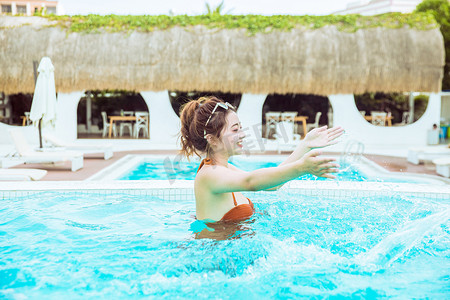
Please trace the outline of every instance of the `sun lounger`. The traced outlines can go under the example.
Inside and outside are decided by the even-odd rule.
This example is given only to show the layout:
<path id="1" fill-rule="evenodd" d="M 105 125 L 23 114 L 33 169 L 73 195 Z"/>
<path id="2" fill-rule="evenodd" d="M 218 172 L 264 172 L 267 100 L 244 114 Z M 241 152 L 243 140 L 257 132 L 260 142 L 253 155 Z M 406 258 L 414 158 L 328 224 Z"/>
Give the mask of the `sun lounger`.
<path id="1" fill-rule="evenodd" d="M 10 129 L 9 132 L 14 142 L 15 147 L 17 151 L 16 155 L 2 160 L 4 161 L 8 159 L 12 161 L 17 160 L 23 161 L 26 164 L 32 163 L 43 164 L 55 164 L 65 162 L 71 162 L 71 170 L 75 171 L 83 167 L 83 153 L 79 152 L 67 151 L 62 150 L 52 151 L 37 151 L 33 150 L 26 140 L 25 137 L 20 129 Z"/>
<path id="2" fill-rule="evenodd" d="M 65 142 L 51 134 L 47 133 L 43 133 L 43 140 L 50 144 L 54 147 L 60 147 L 64 148 L 68 150 L 73 150 L 81 152 L 85 154 L 96 153 L 102 153 L 105 160 L 109 159 L 113 156 L 112 145 L 110 144 L 97 145 L 81 144 L 69 143 Z"/>
<path id="3" fill-rule="evenodd" d="M 33 169 L 7 169 L 1 168 L 0 171 L 0 181 L 31 181 L 40 180 L 47 174 L 47 170 Z"/>
<path id="4" fill-rule="evenodd" d="M 435 159 L 432 161 L 436 166 L 436 173 L 445 177 L 450 178 L 450 156 L 446 157 L 440 157 L 442 158 Z"/>
<path id="5" fill-rule="evenodd" d="M 445 145 L 440 145 L 438 146 L 433 146 L 417 148 L 412 148 L 408 149 L 408 154 L 407 158 L 408 162 L 415 164 L 419 164 L 422 161 L 431 161 L 434 159 L 436 159 L 447 155 L 450 156 L 450 148 L 449 148 Z"/>

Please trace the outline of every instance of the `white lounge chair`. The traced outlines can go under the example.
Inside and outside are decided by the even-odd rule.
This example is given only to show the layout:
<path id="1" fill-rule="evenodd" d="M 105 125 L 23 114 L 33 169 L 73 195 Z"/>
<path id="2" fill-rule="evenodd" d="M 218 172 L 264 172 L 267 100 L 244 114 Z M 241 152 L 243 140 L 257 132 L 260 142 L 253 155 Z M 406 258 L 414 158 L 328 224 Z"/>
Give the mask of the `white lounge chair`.
<path id="1" fill-rule="evenodd" d="M 84 154 L 99 153 L 103 154 L 103 158 L 106 160 L 113 156 L 112 144 L 93 145 L 85 144 L 71 143 L 65 142 L 53 135 L 49 133 L 43 133 L 43 137 L 44 141 L 50 144 L 54 147 L 60 147 L 64 148 L 68 150 L 73 150 L 81 152 Z"/>
<path id="2" fill-rule="evenodd" d="M 431 161 L 435 159 L 440 158 L 444 156 L 450 156 L 450 148 L 449 148 L 445 145 L 439 145 L 437 146 L 432 146 L 416 148 L 412 148 L 408 149 L 408 152 L 407 161 L 413 164 L 418 164 L 421 162 L 427 161 Z"/>
<path id="3" fill-rule="evenodd" d="M 0 171 L 0 181 L 33 181 L 40 180 L 47 174 L 47 170 L 35 169 L 7 169 L 1 168 Z"/>
<path id="4" fill-rule="evenodd" d="M 443 157 L 436 159 L 435 158 L 432 162 L 436 165 L 436 173 L 445 177 L 450 178 L 450 156 L 446 156 L 448 157 Z"/>
<path id="5" fill-rule="evenodd" d="M 23 132 L 19 129 L 10 129 L 9 132 L 15 145 L 17 152 L 17 156 L 10 157 L 9 160 L 14 160 L 16 159 L 22 161 L 26 164 L 32 163 L 43 164 L 54 164 L 64 162 L 71 162 L 71 170 L 74 171 L 81 169 L 83 166 L 83 153 L 79 152 L 67 151 L 61 150 L 45 152 L 37 151 L 33 150 L 25 138 Z"/>
<path id="6" fill-rule="evenodd" d="M 274 136 L 277 142 L 277 150 L 279 154 L 282 151 L 293 151 L 299 143 L 301 136 L 294 133 L 294 122 L 288 121 L 284 121 L 277 124 L 277 132 Z"/>

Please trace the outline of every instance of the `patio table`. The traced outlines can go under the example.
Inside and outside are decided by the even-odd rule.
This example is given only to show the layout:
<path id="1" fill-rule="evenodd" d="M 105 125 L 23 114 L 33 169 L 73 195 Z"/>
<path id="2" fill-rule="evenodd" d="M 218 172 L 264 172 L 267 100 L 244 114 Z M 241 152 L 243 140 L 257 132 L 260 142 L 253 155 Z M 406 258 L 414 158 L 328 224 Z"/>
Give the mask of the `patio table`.
<path id="1" fill-rule="evenodd" d="M 22 126 L 26 126 L 27 121 L 27 117 L 26 116 L 22 116 L 20 117 L 22 120 Z"/>
<path id="2" fill-rule="evenodd" d="M 304 138 L 307 132 L 307 127 L 306 123 L 307 123 L 308 116 L 296 116 L 294 119 L 295 122 L 302 123 L 303 131 L 303 138 Z"/>
<path id="3" fill-rule="evenodd" d="M 112 133 L 112 129 L 114 122 L 119 121 L 136 121 L 136 116 L 108 116 L 108 117 L 110 120 L 110 124 L 108 137 L 111 138 Z"/>

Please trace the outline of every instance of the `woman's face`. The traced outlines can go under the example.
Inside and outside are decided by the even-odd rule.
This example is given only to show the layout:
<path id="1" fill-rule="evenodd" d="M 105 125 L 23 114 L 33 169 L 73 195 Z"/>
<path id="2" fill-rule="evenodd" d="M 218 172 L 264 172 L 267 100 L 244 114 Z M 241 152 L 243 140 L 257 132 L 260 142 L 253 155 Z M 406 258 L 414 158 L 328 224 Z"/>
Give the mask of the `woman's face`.
<path id="1" fill-rule="evenodd" d="M 229 156 L 234 155 L 241 154 L 243 151 L 243 139 L 245 138 L 245 134 L 242 129 L 240 121 L 237 115 L 234 111 L 230 111 L 226 116 L 226 124 L 222 132 L 220 139 L 221 145 L 223 149 Z"/>

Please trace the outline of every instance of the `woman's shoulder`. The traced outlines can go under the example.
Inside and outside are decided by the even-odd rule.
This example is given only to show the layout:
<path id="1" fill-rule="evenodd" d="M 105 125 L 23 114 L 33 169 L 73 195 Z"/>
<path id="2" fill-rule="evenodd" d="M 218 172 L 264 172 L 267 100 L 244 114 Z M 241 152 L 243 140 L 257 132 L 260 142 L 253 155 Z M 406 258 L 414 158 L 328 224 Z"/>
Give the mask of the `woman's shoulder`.
<path id="1" fill-rule="evenodd" d="M 226 168 L 222 166 L 212 165 L 204 165 L 197 173 L 196 177 L 195 178 L 195 183 L 194 183 L 197 189 L 200 188 L 204 191 L 208 191 L 211 192 L 211 188 L 216 185 L 217 181 L 218 182 L 226 176 L 223 172 L 223 169 L 227 169 Z"/>
<path id="2" fill-rule="evenodd" d="M 218 172 L 221 172 L 227 169 L 226 167 L 218 165 L 206 164 L 199 169 L 197 173 L 197 177 L 202 177 L 209 176 Z"/>
<path id="3" fill-rule="evenodd" d="M 215 165 L 207 165 L 205 164 L 198 172 L 196 178 L 196 180 L 202 181 L 207 180 L 220 180 L 220 179 L 230 175 L 235 172 L 243 172 L 243 171 L 234 166 L 229 165 L 226 167 L 227 166 Z"/>

